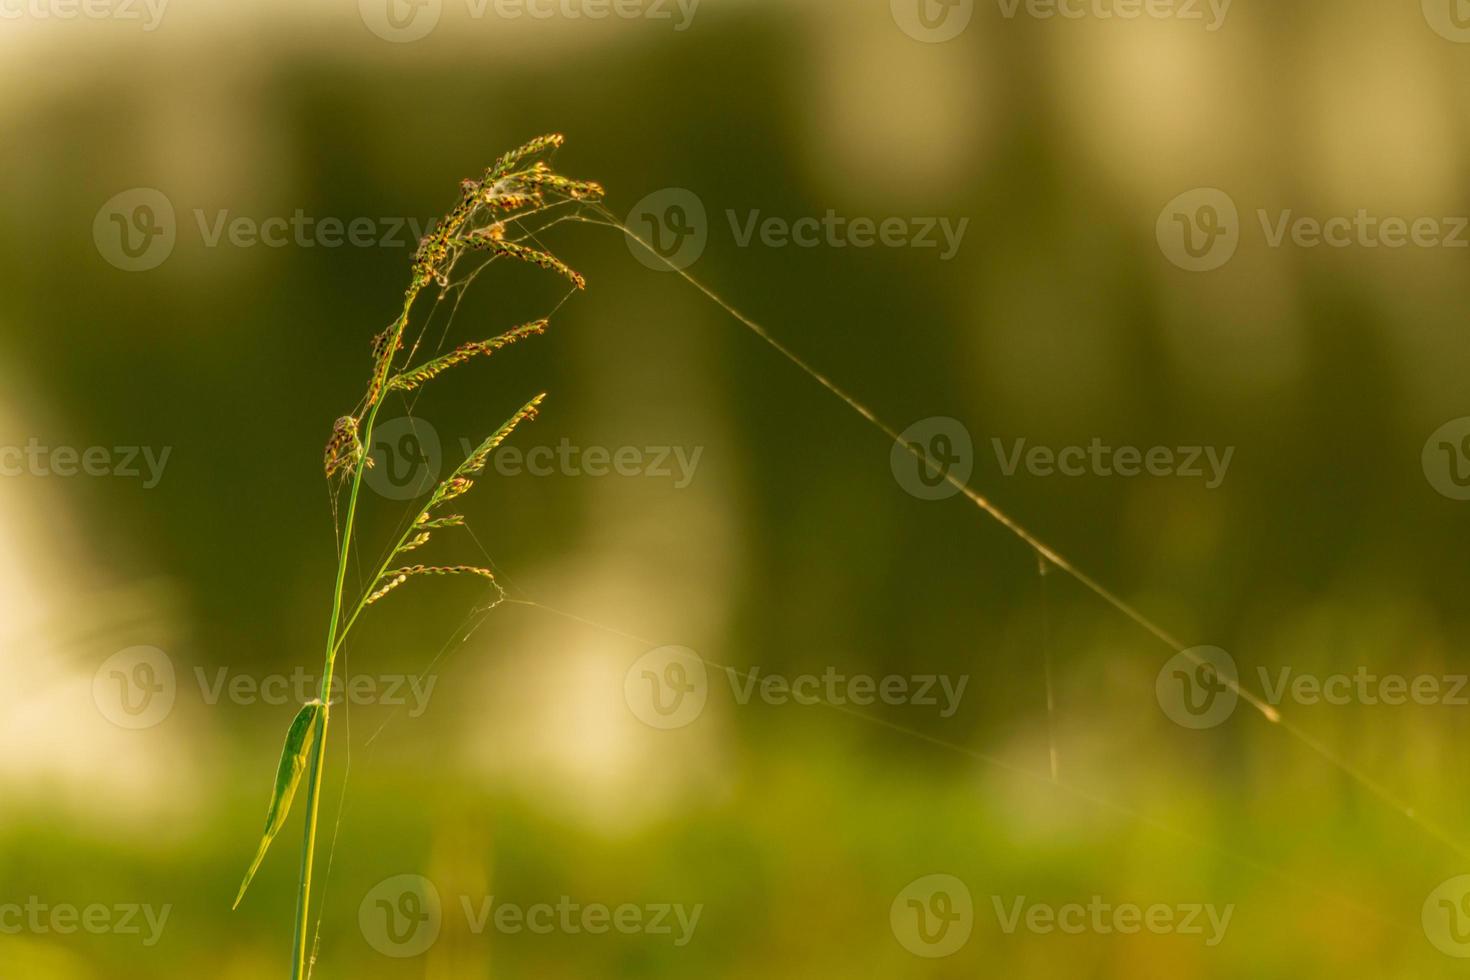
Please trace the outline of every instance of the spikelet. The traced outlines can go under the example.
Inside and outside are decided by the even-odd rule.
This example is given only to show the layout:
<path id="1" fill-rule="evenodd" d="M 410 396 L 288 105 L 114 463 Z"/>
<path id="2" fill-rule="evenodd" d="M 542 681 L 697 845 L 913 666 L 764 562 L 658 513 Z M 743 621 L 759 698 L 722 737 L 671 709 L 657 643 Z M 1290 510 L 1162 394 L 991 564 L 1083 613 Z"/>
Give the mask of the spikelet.
<path id="1" fill-rule="evenodd" d="M 541 393 L 525 404 L 493 434 L 481 443 L 456 470 L 453 478 L 462 478 L 467 475 L 476 475 L 481 473 L 491 454 L 521 423 L 531 421 L 537 417 L 541 405 L 546 397 L 545 393 Z"/>
<path id="2" fill-rule="evenodd" d="M 538 170 L 520 179 L 522 184 L 537 191 L 549 190 L 580 201 L 600 201 L 606 192 L 601 185 L 592 181 L 575 180 L 547 171 Z"/>
<path id="3" fill-rule="evenodd" d="M 426 529 L 433 529 L 464 526 L 464 516 L 456 514 L 447 515 L 433 519 L 426 509 L 416 520 L 416 526 Z"/>
<path id="4" fill-rule="evenodd" d="M 389 390 L 412 390 L 429 381 L 450 368 L 482 355 L 489 355 L 526 337 L 543 333 L 550 322 L 544 318 L 517 327 L 494 338 L 463 344 L 451 352 L 398 375 L 388 382 Z"/>
<path id="5" fill-rule="evenodd" d="M 543 152 L 561 147 L 566 139 L 562 134 L 549 134 L 535 138 L 522 146 L 503 155 L 486 172 L 483 183 L 489 184 L 513 172 L 516 165 L 528 158 L 533 157 Z"/>
<path id="6" fill-rule="evenodd" d="M 494 238 L 478 230 L 462 241 L 469 246 L 480 250 L 489 251 L 497 255 L 527 262 L 549 271 L 553 271 L 569 280 L 579 289 L 585 289 L 586 285 L 584 277 L 568 266 L 561 260 L 552 254 L 515 243 Z"/>
<path id="7" fill-rule="evenodd" d="M 341 416 L 334 424 L 332 433 L 326 445 L 324 455 L 325 476 L 329 479 L 342 469 L 348 476 L 356 470 L 357 466 L 364 463 L 370 468 L 373 464 L 372 458 L 365 454 L 358 432 L 359 420 L 352 416 Z"/>
<path id="8" fill-rule="evenodd" d="M 402 350 L 404 345 L 402 340 L 401 333 L 397 330 L 398 324 L 395 322 L 373 338 L 371 346 L 372 357 L 375 363 L 380 362 L 388 351 L 389 344 L 396 338 L 396 343 L 393 343 L 393 354 Z"/>
<path id="9" fill-rule="evenodd" d="M 387 571 L 378 579 L 378 587 L 366 600 L 365 605 L 374 604 L 411 577 L 418 575 L 432 575 L 439 576 L 469 574 L 479 576 L 493 581 L 495 577 L 490 570 L 482 567 L 462 565 L 454 566 L 434 566 L 414 565 Z"/>

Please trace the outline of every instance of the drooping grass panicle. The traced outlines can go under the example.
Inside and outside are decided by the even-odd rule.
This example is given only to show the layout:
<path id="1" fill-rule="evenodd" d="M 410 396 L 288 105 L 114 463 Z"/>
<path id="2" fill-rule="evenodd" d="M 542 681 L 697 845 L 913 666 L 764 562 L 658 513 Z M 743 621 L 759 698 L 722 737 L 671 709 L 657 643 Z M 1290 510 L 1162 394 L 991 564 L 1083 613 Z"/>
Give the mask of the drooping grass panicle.
<path id="1" fill-rule="evenodd" d="M 490 252 L 495 255 L 525 261 L 563 276 L 573 283 L 578 289 L 585 289 L 586 283 L 584 277 L 568 266 L 560 259 L 550 253 L 486 234 L 473 233 L 462 241 L 469 247 Z"/>
<path id="2" fill-rule="evenodd" d="M 308 937 L 321 789 L 331 705 L 329 699 L 337 655 L 365 609 L 411 578 L 423 576 L 475 576 L 496 584 L 489 568 L 466 564 L 404 564 L 399 556 L 431 546 L 434 531 L 465 526 L 463 514 L 439 512 L 441 507 L 469 491 L 496 448 L 523 422 L 534 418 L 545 396 L 538 394 L 478 447 L 437 487 L 388 552 L 355 601 L 348 597 L 347 572 L 351 561 L 364 472 L 372 465 L 373 427 L 389 392 L 417 392 L 449 369 L 546 331 L 547 319 L 534 320 L 488 339 L 464 343 L 447 353 L 413 364 L 425 327 L 411 341 L 406 337 L 417 298 L 433 284 L 443 291 L 469 285 L 476 273 L 455 278 L 456 263 L 469 252 L 490 255 L 480 267 L 499 258 L 512 258 L 556 273 L 583 289 L 586 280 L 544 247 L 538 235 L 558 221 L 533 218 L 562 205 L 578 206 L 600 200 L 604 189 L 597 183 L 556 174 L 546 158 L 563 145 L 563 136 L 541 136 L 500 157 L 480 178 L 461 181 L 459 199 L 420 242 L 414 255 L 400 313 L 371 340 L 372 372 L 365 394 L 354 411 L 337 418 L 323 453 L 326 478 L 340 478 L 339 489 L 346 487 L 346 508 L 339 534 L 335 581 L 325 647 L 320 698 L 301 708 L 287 734 L 263 833 L 240 890 L 241 898 L 284 823 L 300 783 L 306 782 L 306 811 L 293 942 L 293 980 L 306 980 L 309 974 Z M 534 238 L 537 248 L 520 243 Z"/>
<path id="3" fill-rule="evenodd" d="M 494 581 L 494 575 L 490 570 L 482 567 L 465 565 L 451 566 L 433 566 L 415 565 L 390 570 L 384 573 L 376 584 L 376 589 L 366 598 L 366 604 L 372 605 L 412 577 L 420 575 L 445 576 L 456 575 L 474 575 Z"/>
<path id="4" fill-rule="evenodd" d="M 540 319 L 517 327 L 491 339 L 466 343 L 452 351 L 394 376 L 388 383 L 389 390 L 412 391 L 452 367 L 468 361 L 477 356 L 487 356 L 524 338 L 544 333 L 549 323 L 548 319 Z"/>

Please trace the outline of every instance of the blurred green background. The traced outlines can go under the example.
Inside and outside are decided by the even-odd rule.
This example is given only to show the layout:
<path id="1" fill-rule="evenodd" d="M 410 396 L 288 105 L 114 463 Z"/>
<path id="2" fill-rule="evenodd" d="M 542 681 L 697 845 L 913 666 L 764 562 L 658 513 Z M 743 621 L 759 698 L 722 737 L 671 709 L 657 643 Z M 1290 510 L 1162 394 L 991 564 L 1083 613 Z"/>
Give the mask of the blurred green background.
<path id="1" fill-rule="evenodd" d="M 317 672 L 334 567 L 333 519 L 319 455 L 332 423 L 362 394 L 370 340 L 398 310 L 413 245 L 209 244 L 217 218 L 432 219 L 498 154 L 543 131 L 568 133 L 558 169 L 604 182 L 616 215 L 668 187 L 691 190 L 706 210 L 707 246 L 689 271 L 899 428 L 939 415 L 961 420 L 972 438 L 975 488 L 1177 637 L 1230 650 L 1248 688 L 1281 672 L 1463 676 L 1470 504 L 1439 493 L 1420 452 L 1441 424 L 1469 414 L 1466 253 L 1453 247 L 1273 246 L 1263 219 L 1465 215 L 1470 61 L 1448 4 L 1238 1 L 1213 31 L 1209 17 L 1061 18 L 980 2 L 952 40 L 915 36 L 909 9 L 875 0 L 707 0 L 682 17 L 516 18 L 454 0 L 384 13 L 379 4 L 173 1 L 151 31 L 121 15 L 62 18 L 62 0 L 33 0 L 0 24 L 0 446 L 169 448 L 162 479 L 21 474 L 0 481 L 0 906 L 169 906 L 161 936 L 21 927 L 0 913 L 0 976 L 26 979 L 286 976 L 301 819 L 292 817 L 239 911 L 228 908 L 258 835 L 290 704 L 208 694 L 197 680 Z M 1464 973 L 1420 915 L 1439 883 L 1470 871 L 1465 708 L 1449 704 L 1282 704 L 1298 738 L 1243 705 L 1220 726 L 1191 731 L 1161 711 L 1154 681 L 1172 651 L 1064 575 L 1039 576 L 1032 550 L 962 499 L 918 500 L 894 471 L 890 442 L 677 276 L 648 269 L 617 230 L 567 223 L 546 238 L 591 284 L 558 311 L 549 334 L 457 371 L 415 405 L 452 455 L 543 389 L 548 407 L 514 444 L 700 449 L 694 477 L 493 476 L 466 503 L 472 531 L 434 561 L 493 560 L 513 601 L 465 623 L 490 597 L 480 583 L 416 581 L 374 610 L 346 654 L 353 676 L 433 675 L 437 687 L 421 715 L 366 702 L 334 715 L 321 869 L 321 977 L 1431 977 Z M 631 703 L 638 659 L 664 643 L 761 674 L 967 677 L 960 709 L 740 704 L 715 665 L 700 716 L 668 731 L 645 724 Z M 1005 475 L 991 445 L 1233 446 L 1227 478 Z M 731 222 L 826 215 L 970 220 L 956 256 L 925 248 L 742 247 Z M 1233 906 L 1223 942 L 1186 934 L 1005 931 L 995 908 L 1025 902 Z M 475 930 L 462 905 L 700 905 L 693 936 Z M 1196 188 L 1220 188 L 1238 208 L 1238 250 L 1218 269 L 1188 272 L 1160 244 L 1170 202 Z M 469 289 L 449 342 L 478 339 L 554 307 L 563 290 L 536 269 L 494 267 Z M 142 645 L 164 651 L 177 676 L 172 710 L 148 728 L 119 726 L 105 703 L 110 657 Z M 963 881 L 974 909 L 969 937 L 948 957 L 919 956 L 903 919 L 910 884 L 938 873 Z M 383 955 L 372 890 L 399 875 L 424 875 L 443 901 L 436 941 L 417 957 Z M 141 187 L 172 205 L 176 243 L 156 267 L 128 272 L 105 245 L 110 200 Z M 408 504 L 367 493 L 362 548 L 374 555 Z M 384 36 L 433 14 L 425 37 Z"/>

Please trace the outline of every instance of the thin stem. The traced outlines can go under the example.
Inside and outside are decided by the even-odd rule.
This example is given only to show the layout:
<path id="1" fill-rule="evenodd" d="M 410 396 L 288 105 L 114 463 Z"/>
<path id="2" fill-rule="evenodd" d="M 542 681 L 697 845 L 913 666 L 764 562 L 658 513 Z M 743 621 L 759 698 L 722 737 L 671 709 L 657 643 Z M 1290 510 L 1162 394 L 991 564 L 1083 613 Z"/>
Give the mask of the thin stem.
<path id="1" fill-rule="evenodd" d="M 354 470 L 344 523 L 329 625 L 320 694 L 323 705 L 316 731 L 307 786 L 306 817 L 303 836 L 296 917 L 293 940 L 293 980 L 306 980 L 309 975 L 308 956 L 308 937 L 311 883 L 316 843 L 334 664 L 339 647 L 338 638 L 345 581 L 359 495 L 366 461 L 360 459 Z M 384 386 L 391 367 L 392 355 L 383 358 L 375 387 L 378 394 L 363 423 L 360 437 L 365 453 L 371 445 L 371 438 L 376 416 L 385 394 Z M 388 342 L 392 351 L 407 322 L 411 306 L 420 288 L 415 286 L 408 291 L 403 311 Z"/>

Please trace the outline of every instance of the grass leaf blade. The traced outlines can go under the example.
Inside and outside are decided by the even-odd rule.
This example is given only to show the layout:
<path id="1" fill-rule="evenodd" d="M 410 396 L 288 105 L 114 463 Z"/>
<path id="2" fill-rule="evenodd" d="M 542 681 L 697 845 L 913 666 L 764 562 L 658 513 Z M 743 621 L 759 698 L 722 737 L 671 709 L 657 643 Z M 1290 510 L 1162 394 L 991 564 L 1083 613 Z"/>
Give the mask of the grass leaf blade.
<path id="1" fill-rule="evenodd" d="M 232 908 L 237 908 L 263 860 L 272 841 L 286 821 L 317 730 L 317 721 L 324 707 L 320 699 L 304 705 L 297 714 L 288 731 L 278 769 L 272 799 L 268 809 L 265 826 L 256 854 L 243 880 Z"/>

